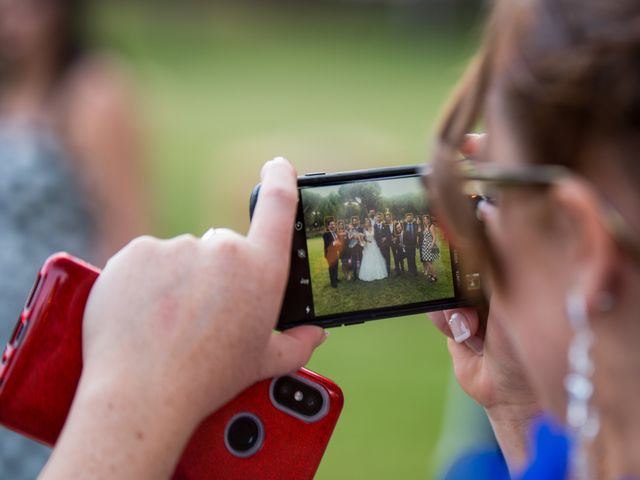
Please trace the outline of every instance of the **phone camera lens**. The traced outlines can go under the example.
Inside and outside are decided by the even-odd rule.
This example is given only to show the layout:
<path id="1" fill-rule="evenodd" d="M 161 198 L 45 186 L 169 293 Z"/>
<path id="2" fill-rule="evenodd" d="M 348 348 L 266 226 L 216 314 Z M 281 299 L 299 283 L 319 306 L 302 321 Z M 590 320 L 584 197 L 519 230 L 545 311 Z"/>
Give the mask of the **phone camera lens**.
<path id="1" fill-rule="evenodd" d="M 310 416 L 314 416 L 319 413 L 322 407 L 322 400 L 321 396 L 314 392 L 312 394 L 308 395 L 305 401 L 305 406 L 306 414 Z"/>
<path id="2" fill-rule="evenodd" d="M 272 385 L 272 400 L 275 406 L 281 410 L 307 421 L 314 421 L 322 417 L 322 412 L 326 410 L 325 403 L 325 399 L 319 389 L 311 383 L 305 382 L 293 377 L 286 376 L 276 379 Z"/>
<path id="3" fill-rule="evenodd" d="M 225 444 L 228 450 L 235 456 L 245 458 L 254 454 L 261 448 L 264 438 L 264 430 L 261 422 L 258 417 L 250 413 L 241 413 L 233 417 L 227 425 L 225 432 Z"/>
<path id="4" fill-rule="evenodd" d="M 293 385 L 289 382 L 285 380 L 284 380 L 278 384 L 278 393 L 281 397 L 285 398 L 291 395 L 291 393 L 293 389 Z"/>

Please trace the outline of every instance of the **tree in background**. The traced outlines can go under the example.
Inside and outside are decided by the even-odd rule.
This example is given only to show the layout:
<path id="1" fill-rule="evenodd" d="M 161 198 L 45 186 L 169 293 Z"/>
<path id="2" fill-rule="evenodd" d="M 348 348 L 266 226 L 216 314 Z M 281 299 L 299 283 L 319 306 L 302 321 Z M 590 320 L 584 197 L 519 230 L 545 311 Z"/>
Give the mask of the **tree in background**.
<path id="1" fill-rule="evenodd" d="M 349 201 L 357 203 L 363 211 L 367 212 L 372 209 L 377 210 L 382 207 L 381 202 L 381 188 L 379 184 L 371 182 L 365 183 L 356 183 L 343 185 L 339 188 L 338 193 L 343 202 L 349 202 Z"/>
<path id="2" fill-rule="evenodd" d="M 406 213 L 423 214 L 429 212 L 424 196 L 421 192 L 407 193 L 390 197 L 382 197 L 380 185 L 373 182 L 341 185 L 336 193 L 335 191 L 324 197 L 315 192 L 308 190 L 303 194 L 304 202 L 304 217 L 308 232 L 315 234 L 324 231 L 326 219 L 349 219 L 353 216 L 364 217 L 371 209 L 385 213 L 390 212 L 395 219 L 403 219 Z"/>

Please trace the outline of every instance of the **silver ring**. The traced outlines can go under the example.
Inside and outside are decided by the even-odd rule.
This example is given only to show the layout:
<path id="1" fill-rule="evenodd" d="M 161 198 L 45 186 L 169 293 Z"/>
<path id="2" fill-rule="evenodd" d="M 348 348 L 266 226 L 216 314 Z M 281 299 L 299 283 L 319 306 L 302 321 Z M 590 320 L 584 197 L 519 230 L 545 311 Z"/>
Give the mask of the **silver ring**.
<path id="1" fill-rule="evenodd" d="M 214 228 L 210 228 L 201 236 L 201 240 L 207 240 L 213 237 L 216 233 L 216 229 Z"/>

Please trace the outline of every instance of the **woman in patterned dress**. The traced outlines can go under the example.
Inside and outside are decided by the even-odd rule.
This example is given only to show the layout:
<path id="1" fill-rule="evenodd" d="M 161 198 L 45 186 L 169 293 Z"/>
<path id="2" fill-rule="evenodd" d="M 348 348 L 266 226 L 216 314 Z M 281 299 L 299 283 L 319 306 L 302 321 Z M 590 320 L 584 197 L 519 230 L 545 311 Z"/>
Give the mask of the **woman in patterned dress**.
<path id="1" fill-rule="evenodd" d="M 62 249 L 99 266 L 130 239 L 143 231 L 146 214 L 139 161 L 141 146 L 129 82 L 119 65 L 87 47 L 82 34 L 84 0 L 2 0 L 0 6 L 0 346 L 9 338 L 39 268 L 49 255 Z M 37 476 L 50 454 L 47 447 L 0 427 L 0 477 L 15 480 L 31 480 Z"/>
<path id="2" fill-rule="evenodd" d="M 435 228 L 431 216 L 427 214 L 422 216 L 422 224 L 423 232 L 420 253 L 425 275 L 430 282 L 437 282 L 437 277 L 433 272 L 433 263 L 439 259 L 440 253 L 438 245 L 437 247 Z"/>

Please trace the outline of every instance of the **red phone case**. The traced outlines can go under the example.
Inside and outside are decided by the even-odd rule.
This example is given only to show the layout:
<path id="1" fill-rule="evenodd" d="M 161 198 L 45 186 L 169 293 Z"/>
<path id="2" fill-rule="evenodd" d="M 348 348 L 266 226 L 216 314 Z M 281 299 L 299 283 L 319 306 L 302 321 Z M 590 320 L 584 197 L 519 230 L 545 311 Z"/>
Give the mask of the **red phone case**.
<path id="1" fill-rule="evenodd" d="M 13 430 L 48 445 L 54 445 L 60 433 L 72 402 L 82 369 L 81 332 L 84 307 L 93 284 L 100 273 L 98 269 L 67 254 L 57 254 L 48 259 L 40 273 L 0 362 L 0 423 Z M 342 409 L 343 397 L 341 390 L 333 381 L 302 368 L 296 375 L 326 391 L 329 407 L 325 415 L 317 421 L 308 423 L 275 407 L 270 395 L 271 379 L 256 383 L 202 422 L 187 445 L 174 474 L 175 479 L 223 478 L 228 479 L 302 479 L 313 478 Z M 239 413 L 250 413 L 259 418 L 263 425 L 264 439 L 261 448 L 250 457 L 242 458 L 231 453 L 225 443 L 225 430 L 230 420 Z"/>

